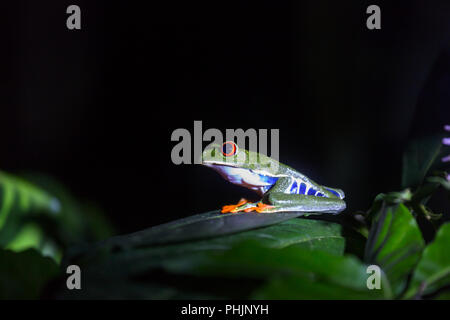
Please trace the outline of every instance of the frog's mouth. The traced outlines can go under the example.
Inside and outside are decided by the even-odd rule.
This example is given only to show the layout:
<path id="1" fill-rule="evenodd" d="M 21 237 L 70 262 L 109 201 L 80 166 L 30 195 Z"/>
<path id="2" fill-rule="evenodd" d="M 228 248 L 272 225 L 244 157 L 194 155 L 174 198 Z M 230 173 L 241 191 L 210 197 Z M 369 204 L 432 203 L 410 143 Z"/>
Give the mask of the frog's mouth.
<path id="1" fill-rule="evenodd" d="M 250 169 L 236 167 L 232 165 L 228 165 L 220 164 L 212 162 L 203 162 L 202 164 L 213 169 L 219 173 L 223 178 L 230 182 L 247 188 L 255 191 L 262 195 L 269 189 L 273 186 L 278 179 L 278 177 L 268 175 L 256 172 Z"/>

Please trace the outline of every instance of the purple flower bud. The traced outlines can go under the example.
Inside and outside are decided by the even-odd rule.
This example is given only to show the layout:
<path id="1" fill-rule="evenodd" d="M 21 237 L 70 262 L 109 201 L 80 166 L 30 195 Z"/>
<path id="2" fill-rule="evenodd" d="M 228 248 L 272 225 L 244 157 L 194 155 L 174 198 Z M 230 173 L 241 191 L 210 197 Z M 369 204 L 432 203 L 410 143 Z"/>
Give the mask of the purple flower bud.
<path id="1" fill-rule="evenodd" d="M 450 138 L 443 138 L 442 143 L 445 145 L 449 145 L 450 147 Z M 447 156 L 443 158 L 442 159 L 443 162 L 450 162 L 450 155 Z M 450 131 L 450 125 L 445 125 L 444 128 L 446 131 Z M 446 179 L 450 181 L 450 175 L 448 175 Z"/>
<path id="2" fill-rule="evenodd" d="M 450 145 L 450 138 L 443 138 L 442 143 L 446 145 Z"/>

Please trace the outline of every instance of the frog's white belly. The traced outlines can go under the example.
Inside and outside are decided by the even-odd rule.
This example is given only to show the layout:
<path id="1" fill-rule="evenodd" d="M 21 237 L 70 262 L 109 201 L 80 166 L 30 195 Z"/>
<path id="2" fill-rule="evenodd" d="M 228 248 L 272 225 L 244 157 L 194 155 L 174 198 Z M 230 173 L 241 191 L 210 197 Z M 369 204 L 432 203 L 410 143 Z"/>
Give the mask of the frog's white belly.
<path id="1" fill-rule="evenodd" d="M 247 169 L 232 167 L 231 166 L 209 165 L 212 168 L 219 172 L 225 179 L 234 184 L 240 185 L 258 192 L 262 194 L 273 186 L 273 184 L 277 181 L 278 177 L 272 177 L 259 174 Z"/>

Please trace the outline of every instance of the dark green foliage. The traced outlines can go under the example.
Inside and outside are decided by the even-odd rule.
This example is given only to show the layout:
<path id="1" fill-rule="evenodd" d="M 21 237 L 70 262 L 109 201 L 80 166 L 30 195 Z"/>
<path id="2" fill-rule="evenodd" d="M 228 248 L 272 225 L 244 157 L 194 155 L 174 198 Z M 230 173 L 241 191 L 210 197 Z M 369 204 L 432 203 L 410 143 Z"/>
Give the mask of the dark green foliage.
<path id="1" fill-rule="evenodd" d="M 262 213 L 258 214 L 253 212 L 247 213 L 242 212 L 230 215 L 221 213 L 216 210 L 211 212 L 195 215 L 151 228 L 125 236 L 116 237 L 108 240 L 107 244 L 115 245 L 125 247 L 142 246 L 187 241 L 220 236 L 275 224 L 284 221 L 303 215 L 305 213 L 282 213 L 275 215 L 268 213 Z"/>
<path id="2" fill-rule="evenodd" d="M 442 145 L 441 143 L 443 135 L 427 137 L 414 140 L 409 143 L 404 153 L 403 159 L 402 188 L 415 187 L 421 184 L 428 173 L 433 167 L 441 167 L 439 161 L 436 161 L 442 153 Z"/>
<path id="3" fill-rule="evenodd" d="M 347 292 L 356 298 L 377 297 L 381 294 L 366 292 L 365 280 L 354 287 L 356 277 L 362 279 L 366 277 L 364 265 L 355 258 L 343 256 L 344 242 L 340 225 L 318 220 L 292 219 L 275 225 L 211 239 L 167 245 L 146 247 L 142 242 L 136 248 L 116 249 L 105 246 L 98 247 L 95 253 L 85 254 L 80 258 L 65 263 L 79 263 L 84 271 L 84 275 L 95 282 L 91 290 L 86 288 L 80 292 L 64 293 L 65 298 L 72 293 L 75 298 L 111 298 L 111 295 L 98 295 L 98 280 L 104 285 L 108 279 L 120 279 L 120 284 L 129 283 L 131 292 L 124 291 L 125 296 L 136 294 L 136 279 L 140 279 L 139 284 L 144 291 L 137 296 L 155 297 L 160 294 L 161 286 L 170 287 L 173 295 L 166 294 L 165 298 L 175 298 L 181 296 L 195 296 L 247 298 L 253 295 L 270 295 L 270 287 L 265 289 L 266 282 L 281 278 L 289 285 L 291 277 L 307 280 L 314 276 L 323 279 L 324 285 Z M 230 291 L 225 289 L 231 283 L 240 282 L 246 286 L 246 297 L 241 290 Z M 169 274 L 183 281 L 171 282 Z M 216 284 L 212 287 L 205 286 L 200 283 L 206 284 L 211 281 Z M 327 284 L 330 279 L 336 279 L 335 283 Z M 190 286 L 186 284 L 196 279 L 195 283 Z M 167 283 L 159 283 L 166 278 Z M 194 292 L 200 288 L 201 292 Z M 154 292 L 149 289 L 156 288 Z"/>
<path id="4" fill-rule="evenodd" d="M 369 264 L 374 264 L 380 266 L 388 278 L 393 290 L 396 294 L 400 293 L 405 287 L 408 275 L 413 269 L 420 257 L 424 245 L 424 241 L 418 226 L 415 220 L 409 211 L 403 204 L 393 205 L 387 205 L 384 203 L 372 225 L 366 247 L 365 256 L 365 262 Z"/>
<path id="5" fill-rule="evenodd" d="M 0 171 L 0 298 L 28 299 L 39 298 L 43 287 L 51 280 L 58 275 L 59 269 L 57 264 L 66 248 L 75 243 L 90 240 L 98 240 L 112 235 L 110 225 L 94 207 L 81 204 L 73 199 L 66 190 L 48 177 L 40 176 L 30 176 L 26 180 Z"/>
<path id="6" fill-rule="evenodd" d="M 450 285 L 450 251 L 449 247 L 450 241 L 450 223 L 446 223 L 439 230 L 434 241 L 425 249 L 421 258 L 413 274 L 409 291 L 408 292 L 408 297 L 421 296 L 425 294 L 429 294 L 435 292 L 440 288 L 447 287 Z"/>
<path id="7" fill-rule="evenodd" d="M 30 176 L 33 185 L 7 175 L 0 175 L 0 187 L 2 192 L 0 218 L 3 223 L 0 233 L 0 244 L 16 251 L 0 250 L 0 298 L 35 298 L 40 296 L 45 286 L 45 297 L 71 299 L 269 299 L 401 299 L 424 298 L 449 299 L 446 289 L 450 288 L 450 226 L 444 222 L 449 212 L 434 213 L 428 202 L 440 190 L 450 195 L 450 185 L 443 167 L 437 163 L 440 147 L 439 138 L 412 143 L 405 153 L 402 181 L 404 190 L 379 194 L 368 211 L 353 214 L 346 212 L 338 216 L 316 215 L 306 218 L 303 213 L 279 213 L 261 214 L 253 213 L 221 214 L 216 211 L 192 216 L 130 234 L 108 238 L 111 231 L 105 219 L 90 207 L 79 203 L 60 185 L 46 177 Z M 67 290 L 65 283 L 65 267 L 71 264 L 80 265 L 82 272 L 82 290 Z M 368 290 L 368 265 L 378 265 L 381 269 L 381 289 Z M 58 271 L 57 264 L 40 254 L 49 254 L 48 243 L 54 243 L 65 254 Z M 424 228 L 433 233 L 424 238 Z M 32 266 L 26 274 L 24 265 Z M 39 249 L 24 251 L 28 247 Z"/>
<path id="8" fill-rule="evenodd" d="M 4 247 L 12 240 L 19 230 L 23 222 L 37 214 L 49 217 L 55 217 L 60 215 L 60 204 L 59 200 L 45 191 L 26 181 L 17 177 L 12 176 L 0 171 L 0 247 Z"/>
<path id="9" fill-rule="evenodd" d="M 4 250 L 0 249 L 0 299 L 35 299 L 40 297 L 47 283 L 58 274 L 58 265 L 50 258 L 43 257 L 38 251 L 31 249 L 17 253 L 9 250 Z"/>
<path id="10" fill-rule="evenodd" d="M 65 188 L 51 178 L 40 175 L 27 175 L 27 180 L 1 172 L 0 173 L 0 248 L 9 248 L 15 251 L 21 251 L 28 248 L 34 248 L 58 260 L 64 248 L 70 245 L 83 241 L 93 241 L 112 236 L 112 230 L 109 223 L 95 207 L 83 204 L 75 200 Z"/>

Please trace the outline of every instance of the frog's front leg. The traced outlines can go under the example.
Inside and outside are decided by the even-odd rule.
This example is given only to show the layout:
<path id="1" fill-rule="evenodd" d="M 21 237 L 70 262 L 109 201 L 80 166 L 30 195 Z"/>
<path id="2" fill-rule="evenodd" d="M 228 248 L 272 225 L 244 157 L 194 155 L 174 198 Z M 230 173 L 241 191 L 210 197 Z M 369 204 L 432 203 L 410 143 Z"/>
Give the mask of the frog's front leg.
<path id="1" fill-rule="evenodd" d="M 281 177 L 277 182 L 263 197 L 262 202 L 273 207 L 265 209 L 264 212 L 290 212 L 294 211 L 307 212 L 315 212 L 336 214 L 342 211 L 346 208 L 346 204 L 342 199 L 336 198 L 321 197 L 309 195 L 297 194 L 290 194 L 289 190 L 292 183 L 292 178 L 288 177 Z"/>

